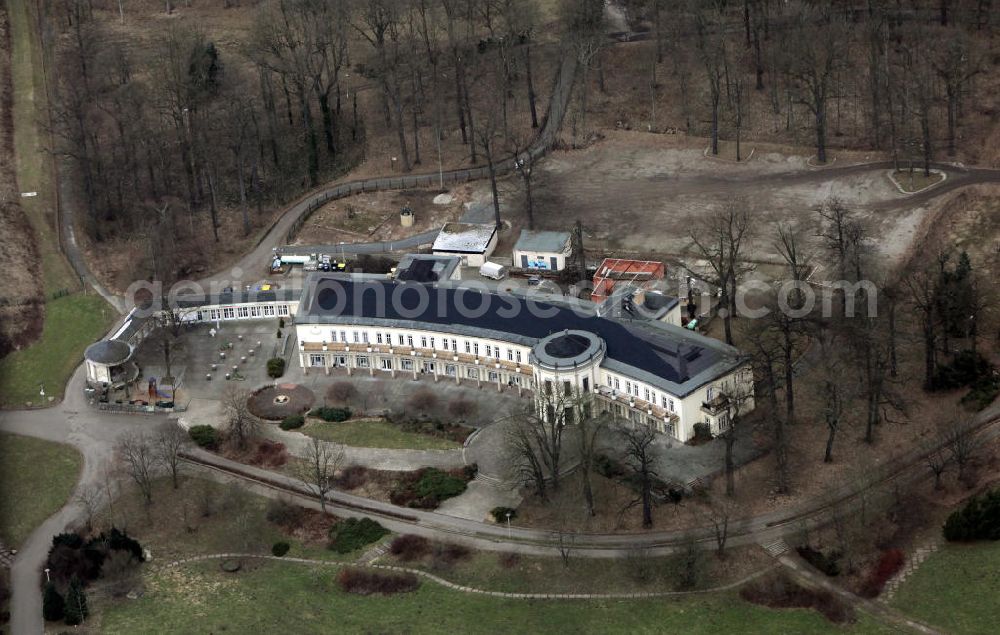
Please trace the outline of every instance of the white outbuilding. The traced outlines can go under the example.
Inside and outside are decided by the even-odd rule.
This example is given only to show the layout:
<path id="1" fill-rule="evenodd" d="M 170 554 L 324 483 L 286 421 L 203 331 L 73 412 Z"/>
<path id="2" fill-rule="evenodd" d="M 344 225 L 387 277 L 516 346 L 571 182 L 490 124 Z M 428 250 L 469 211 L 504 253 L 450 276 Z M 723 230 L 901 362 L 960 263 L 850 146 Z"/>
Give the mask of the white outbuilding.
<path id="1" fill-rule="evenodd" d="M 528 270 L 558 271 L 563 270 L 572 254 L 572 242 L 570 233 L 554 231 L 540 231 L 522 230 L 513 252 L 513 262 L 515 267 Z"/>
<path id="2" fill-rule="evenodd" d="M 433 244 L 432 250 L 435 255 L 457 256 L 461 258 L 463 266 L 473 266 L 478 267 L 484 264 L 496 248 L 498 237 L 497 227 L 493 224 L 485 224 L 452 222 L 444 225 Z"/>

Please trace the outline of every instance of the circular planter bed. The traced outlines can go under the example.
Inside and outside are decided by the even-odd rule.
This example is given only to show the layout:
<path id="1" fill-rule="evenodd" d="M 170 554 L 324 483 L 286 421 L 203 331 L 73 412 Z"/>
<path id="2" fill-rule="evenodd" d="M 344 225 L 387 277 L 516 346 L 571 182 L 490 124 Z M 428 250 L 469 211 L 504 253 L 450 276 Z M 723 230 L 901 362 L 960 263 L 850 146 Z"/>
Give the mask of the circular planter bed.
<path id="1" fill-rule="evenodd" d="M 299 384 L 283 383 L 263 387 L 254 392 L 248 402 L 248 407 L 251 413 L 260 418 L 273 421 L 280 421 L 289 416 L 304 414 L 313 404 L 316 398 L 311 390 Z"/>

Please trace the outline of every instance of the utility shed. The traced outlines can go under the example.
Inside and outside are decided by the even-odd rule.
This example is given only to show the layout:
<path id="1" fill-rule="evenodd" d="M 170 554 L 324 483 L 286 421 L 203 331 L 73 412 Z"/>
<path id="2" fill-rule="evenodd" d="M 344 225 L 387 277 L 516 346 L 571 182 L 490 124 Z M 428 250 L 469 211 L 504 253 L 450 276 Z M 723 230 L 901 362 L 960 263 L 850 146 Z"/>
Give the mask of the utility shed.
<path id="1" fill-rule="evenodd" d="M 496 226 L 492 224 L 485 224 L 452 222 L 445 225 L 440 231 L 433 244 L 432 250 L 435 255 L 455 255 L 461 258 L 463 266 L 481 266 L 492 254 L 497 244 L 498 236 Z"/>
<path id="2" fill-rule="evenodd" d="M 572 241 L 570 232 L 522 230 L 513 252 L 513 260 L 514 266 L 524 269 L 530 269 L 550 271 L 559 271 L 565 268 L 568 260 L 572 254 Z"/>

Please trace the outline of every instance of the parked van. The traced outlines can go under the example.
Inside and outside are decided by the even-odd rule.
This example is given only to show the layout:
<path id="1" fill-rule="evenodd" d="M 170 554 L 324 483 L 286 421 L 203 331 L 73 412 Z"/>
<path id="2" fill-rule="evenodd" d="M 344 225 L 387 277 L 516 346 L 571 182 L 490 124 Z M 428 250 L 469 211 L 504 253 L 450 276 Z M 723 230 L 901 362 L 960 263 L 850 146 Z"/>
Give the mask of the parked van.
<path id="1" fill-rule="evenodd" d="M 499 264 L 491 262 L 485 262 L 480 268 L 479 273 L 481 276 L 497 280 L 504 279 L 507 275 L 507 268 Z"/>

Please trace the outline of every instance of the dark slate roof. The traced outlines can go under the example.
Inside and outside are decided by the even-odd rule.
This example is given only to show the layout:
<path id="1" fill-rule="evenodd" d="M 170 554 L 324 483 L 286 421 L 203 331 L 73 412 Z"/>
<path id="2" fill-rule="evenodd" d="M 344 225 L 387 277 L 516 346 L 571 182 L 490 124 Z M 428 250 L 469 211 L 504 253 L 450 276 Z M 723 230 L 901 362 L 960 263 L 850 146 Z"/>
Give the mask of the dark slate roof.
<path id="1" fill-rule="evenodd" d="M 302 289 L 283 288 L 265 291 L 240 289 L 225 291 L 214 294 L 178 294 L 175 299 L 176 307 L 181 308 L 193 308 L 201 306 L 227 305 L 261 303 L 281 301 L 296 302 L 301 298 Z"/>
<path id="2" fill-rule="evenodd" d="M 85 358 L 90 361 L 99 364 L 110 366 L 114 366 L 125 362 L 131 357 L 132 351 L 130 346 L 126 342 L 117 340 L 102 340 L 90 345 L 85 352 Z"/>
<path id="3" fill-rule="evenodd" d="M 674 394 L 684 394 L 740 365 L 743 360 L 735 348 L 675 326 L 657 322 L 619 320 L 600 316 L 582 304 L 572 307 L 554 298 L 537 299 L 508 294 L 500 295 L 473 288 L 447 284 L 423 285 L 382 281 L 358 281 L 313 274 L 307 282 L 296 318 L 297 323 L 330 323 L 419 328 L 423 325 L 433 325 L 433 330 L 466 335 L 509 340 L 529 345 L 557 331 L 580 330 L 594 333 L 605 341 L 608 367 L 620 366 L 622 372 L 640 371 L 631 375 L 655 385 L 665 382 Z"/>
<path id="4" fill-rule="evenodd" d="M 398 263 L 395 276 L 397 280 L 428 283 L 449 279 L 460 262 L 460 258 L 456 256 L 441 256 L 422 254 L 407 254 Z"/>

